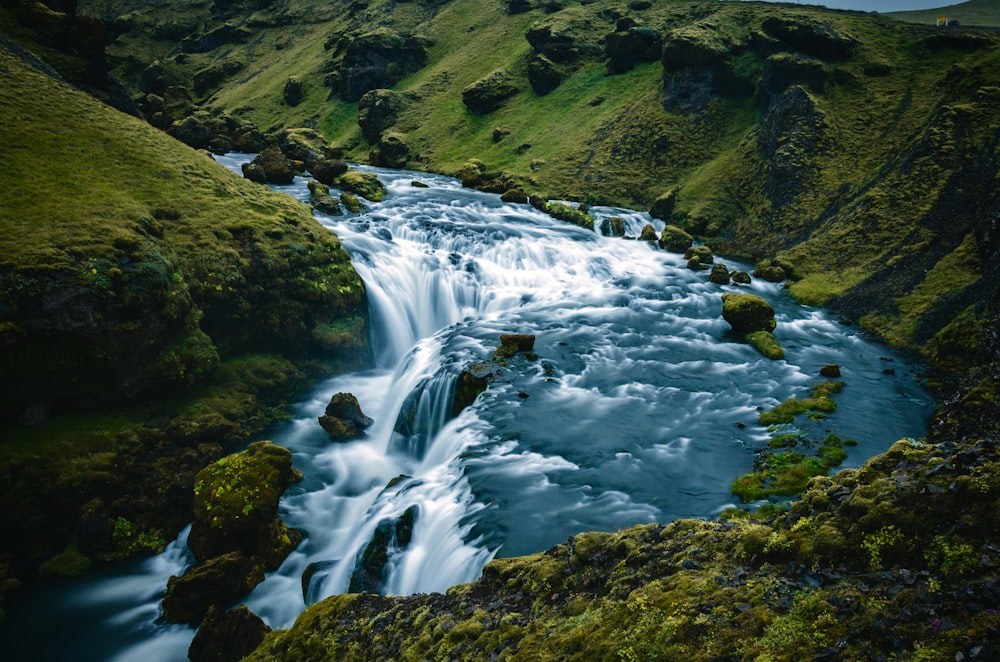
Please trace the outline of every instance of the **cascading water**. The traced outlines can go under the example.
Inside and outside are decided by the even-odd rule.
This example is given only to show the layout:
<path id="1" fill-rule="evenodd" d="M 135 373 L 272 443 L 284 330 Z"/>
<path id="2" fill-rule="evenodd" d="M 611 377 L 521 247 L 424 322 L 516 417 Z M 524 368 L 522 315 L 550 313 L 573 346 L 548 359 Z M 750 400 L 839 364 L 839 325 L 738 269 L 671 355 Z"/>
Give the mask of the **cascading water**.
<path id="1" fill-rule="evenodd" d="M 308 532 L 300 547 L 244 601 L 273 627 L 287 627 L 308 603 L 352 589 L 398 594 L 438 591 L 475 578 L 491 557 L 540 551 L 582 530 L 613 530 L 643 522 L 716 515 L 732 503 L 730 481 L 751 468 L 754 450 L 764 444 L 769 433 L 756 423 L 758 411 L 805 392 L 825 363 L 840 363 L 847 387 L 837 397 L 838 411 L 822 422 L 804 424 L 858 440 L 845 465 L 854 467 L 902 436 L 922 436 L 932 403 L 902 360 L 819 311 L 794 305 L 776 285 L 758 281 L 738 289 L 762 295 L 774 305 L 785 361 L 769 361 L 731 334 L 721 315 L 721 293 L 737 288 L 709 283 L 705 274 L 687 270 L 681 258 L 639 242 L 609 238 L 552 219 L 527 206 L 504 204 L 496 196 L 465 190 L 454 180 L 425 174 L 377 170 L 391 193 L 363 215 L 318 218 L 340 236 L 368 290 L 376 358 L 374 369 L 329 379 L 296 407 L 294 419 L 270 437 L 290 449 L 306 478 L 284 496 L 280 513 L 288 524 Z M 101 658 L 183 659 L 193 630 L 156 622 L 157 605 L 169 574 L 179 574 L 189 561 L 182 538 L 159 558 L 120 567 L 118 575 L 93 577 L 52 589 L 33 606 L 11 604 L 11 626 L 0 642 L 8 650 L 32 651 L 33 659 L 61 659 L 81 652 Z M 375 422 L 362 440 L 333 445 L 316 421 L 334 392 L 352 392 Z M 458 375 L 472 366 L 491 372 L 492 384 L 455 417 L 451 404 Z M 534 333 L 537 361 L 518 355 L 503 363 L 490 361 L 503 333 Z M 43 604 L 48 617 L 82 623 L 89 636 L 51 641 L 32 640 L 49 626 L 33 625 Z M 651 219 L 643 213 L 597 208 L 598 217 L 622 216 L 632 237 Z M 280 189 L 303 200 L 309 197 L 304 178 Z M 220 159 L 236 171 L 247 155 L 231 155 Z M 132 600 L 108 590 L 120 582 Z M 895 374 L 885 374 L 886 360 L 894 360 Z"/>

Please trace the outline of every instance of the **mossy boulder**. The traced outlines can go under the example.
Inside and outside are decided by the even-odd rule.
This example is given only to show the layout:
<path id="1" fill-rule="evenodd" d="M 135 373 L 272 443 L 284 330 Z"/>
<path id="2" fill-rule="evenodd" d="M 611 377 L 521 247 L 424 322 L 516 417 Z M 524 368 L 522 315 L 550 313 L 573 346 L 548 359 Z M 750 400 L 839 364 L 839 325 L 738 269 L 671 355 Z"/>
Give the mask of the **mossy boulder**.
<path id="1" fill-rule="evenodd" d="M 263 175 L 266 182 L 281 185 L 291 184 L 295 176 L 295 169 L 291 160 L 287 158 L 280 148 L 276 146 L 266 148 L 251 161 L 249 168 L 259 169 Z"/>
<path id="2" fill-rule="evenodd" d="M 606 35 L 604 45 L 607 58 L 607 68 L 610 73 L 623 73 L 631 70 L 640 62 L 656 62 L 661 56 L 663 45 L 663 35 L 661 31 L 652 27 L 631 25 L 624 29 L 620 29 Z"/>
<path id="3" fill-rule="evenodd" d="M 694 238 L 682 228 L 674 225 L 668 224 L 661 233 L 658 242 L 660 247 L 671 252 L 684 254 L 691 245 Z"/>
<path id="4" fill-rule="evenodd" d="M 243 596 L 264 580 L 264 566 L 258 559 L 239 551 L 233 551 L 212 558 L 187 570 L 183 575 L 170 577 L 162 603 L 164 618 L 172 623 L 192 623 L 200 621 L 213 605 L 225 605 Z"/>
<path id="5" fill-rule="evenodd" d="M 722 311 L 723 318 L 729 323 L 735 332 L 742 335 L 759 331 L 771 332 L 775 328 L 774 311 L 770 304 L 759 296 L 752 294 L 727 293 L 722 295 L 723 306 Z"/>
<path id="6" fill-rule="evenodd" d="M 382 200 L 387 192 L 386 188 L 374 173 L 355 170 L 351 170 L 336 178 L 335 184 L 346 191 L 352 193 L 359 195 L 372 202 L 378 202 Z"/>
<path id="7" fill-rule="evenodd" d="M 319 423 L 335 442 L 357 438 L 364 435 L 364 431 L 373 424 L 373 420 L 364 414 L 356 397 L 349 393 L 336 393 L 331 399 L 325 410 L 324 415 L 319 417 Z"/>
<path id="8" fill-rule="evenodd" d="M 378 144 L 378 149 L 375 160 L 376 164 L 382 167 L 395 168 L 403 168 L 410 158 L 410 149 L 405 135 L 397 132 L 386 132 L 381 138 Z"/>
<path id="9" fill-rule="evenodd" d="M 189 536 L 188 545 L 196 559 L 202 562 L 220 555 L 238 551 L 249 556 L 271 556 L 273 546 L 284 547 L 288 532 L 275 525 L 279 499 L 289 485 L 301 479 L 301 473 L 292 468 L 292 456 L 288 450 L 266 441 L 253 443 L 244 451 L 223 458 L 198 473 L 194 488 L 194 522 Z"/>
<path id="10" fill-rule="evenodd" d="M 684 251 L 684 259 L 697 261 L 698 264 L 703 265 L 711 265 L 714 261 L 714 256 L 710 247 L 703 245 L 696 246 L 691 246 Z"/>
<path id="11" fill-rule="evenodd" d="M 751 275 L 746 272 L 739 270 L 731 272 L 732 280 L 734 284 L 750 284 L 752 281 Z"/>
<path id="12" fill-rule="evenodd" d="M 771 332 L 763 330 L 748 333 L 745 337 L 746 341 L 760 352 L 764 356 L 772 360 L 780 360 L 784 358 L 784 350 L 780 344 Z"/>
<path id="13" fill-rule="evenodd" d="M 332 215 L 342 215 L 344 212 L 339 200 L 331 195 L 329 186 L 310 179 L 307 185 L 310 192 L 309 202 L 311 206 L 321 213 Z"/>
<path id="14" fill-rule="evenodd" d="M 544 96 L 555 90 L 569 74 L 563 65 L 557 64 L 547 57 L 536 53 L 531 56 L 528 63 L 527 75 L 528 81 L 534 92 L 540 96 Z"/>
<path id="15" fill-rule="evenodd" d="M 594 20 L 587 12 L 575 10 L 563 11 L 534 23 L 525 33 L 525 37 L 535 51 L 556 63 L 565 64 L 575 63 L 584 56 L 599 54 L 600 48 L 593 36 Z"/>
<path id="16" fill-rule="evenodd" d="M 789 260 L 782 258 L 776 258 L 772 259 L 764 259 L 757 263 L 754 272 L 754 276 L 770 282 L 779 282 L 791 277 L 794 273 L 794 266 Z"/>
<path id="17" fill-rule="evenodd" d="M 504 101 L 516 94 L 519 90 L 512 74 L 502 69 L 491 73 L 468 86 L 462 92 L 462 102 L 472 112 L 480 115 L 489 113 L 500 107 Z"/>
<path id="18" fill-rule="evenodd" d="M 376 89 L 365 93 L 358 102 L 358 123 L 366 140 L 373 145 L 380 141 L 381 133 L 395 124 L 399 116 L 409 105 L 404 95 L 388 89 Z"/>
<path id="19" fill-rule="evenodd" d="M 349 168 L 346 163 L 338 159 L 333 159 L 321 157 L 315 157 L 309 162 L 308 166 L 310 173 L 318 182 L 328 186 L 333 185 L 337 177 L 347 172 Z"/>
<path id="20" fill-rule="evenodd" d="M 675 188 L 664 193 L 657 198 L 649 210 L 650 216 L 666 221 L 670 219 L 673 213 L 677 198 L 677 189 Z"/>
<path id="21" fill-rule="evenodd" d="M 844 33 L 832 24 L 812 17 L 792 16 L 770 16 L 761 23 L 764 32 L 786 43 L 795 50 L 829 61 L 841 61 L 849 58 L 858 43 L 854 38 Z"/>
<path id="22" fill-rule="evenodd" d="M 475 366 L 461 372 L 456 382 L 452 406 L 452 417 L 457 416 L 464 409 L 473 403 L 480 394 L 486 390 L 490 382 L 490 370 L 484 366 Z"/>
<path id="23" fill-rule="evenodd" d="M 228 611 L 218 605 L 213 605 L 208 610 L 188 649 L 188 659 L 192 662 L 237 662 L 253 652 L 271 630 L 261 618 L 242 605 Z"/>
<path id="24" fill-rule="evenodd" d="M 730 273 L 726 265 L 722 263 L 717 262 L 713 264 L 711 272 L 709 276 L 709 281 L 721 285 L 727 285 L 730 283 L 731 277 Z"/>
<path id="25" fill-rule="evenodd" d="M 645 224 L 641 230 L 639 239 L 643 241 L 652 242 L 658 241 L 658 237 L 655 229 L 652 224 Z"/>

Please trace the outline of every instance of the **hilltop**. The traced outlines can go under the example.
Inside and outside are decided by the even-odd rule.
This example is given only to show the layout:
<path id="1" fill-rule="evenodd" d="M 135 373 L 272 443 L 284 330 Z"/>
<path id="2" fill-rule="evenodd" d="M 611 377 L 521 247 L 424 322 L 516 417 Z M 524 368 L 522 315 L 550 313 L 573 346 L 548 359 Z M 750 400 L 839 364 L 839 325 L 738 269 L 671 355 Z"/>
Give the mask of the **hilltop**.
<path id="1" fill-rule="evenodd" d="M 902 21 L 934 25 L 938 16 L 946 16 L 953 27 L 965 26 L 974 27 L 1000 27 L 1000 6 L 989 0 L 969 0 L 969 1 L 936 9 L 898 12 L 891 12 L 886 15 Z"/>

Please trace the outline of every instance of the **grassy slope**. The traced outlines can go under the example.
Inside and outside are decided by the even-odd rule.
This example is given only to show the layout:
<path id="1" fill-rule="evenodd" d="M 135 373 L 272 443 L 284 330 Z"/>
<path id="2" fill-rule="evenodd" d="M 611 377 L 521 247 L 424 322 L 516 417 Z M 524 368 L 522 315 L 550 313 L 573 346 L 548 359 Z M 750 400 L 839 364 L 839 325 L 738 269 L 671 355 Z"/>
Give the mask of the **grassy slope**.
<path id="1" fill-rule="evenodd" d="M 899 12 L 893 12 L 886 15 L 902 21 L 927 24 L 935 24 L 937 17 L 943 15 L 948 17 L 951 21 L 957 20 L 963 26 L 1000 27 L 1000 6 L 992 0 L 970 0 L 962 3 L 937 9 Z"/>
<path id="2" fill-rule="evenodd" d="M 283 342 L 232 344 L 242 328 L 281 330 L 283 311 L 295 323 L 350 320 L 359 336 L 328 356 L 356 364 L 364 346 L 361 284 L 337 238 L 315 221 L 308 207 L 245 180 L 138 119 L 120 113 L 30 67 L 0 45 L 0 177 L 5 183 L 0 203 L 0 298 L 5 417 L 38 387 L 42 397 L 68 394 L 69 408 L 93 396 L 109 405 L 99 413 L 54 415 L 36 426 L 0 425 L 1 520 L 12 535 L 4 537 L 2 555 L 11 554 L 21 574 L 69 546 L 77 570 L 88 556 L 116 557 L 159 546 L 190 520 L 189 498 L 175 492 L 203 466 L 283 414 L 280 405 L 308 384 L 301 354 L 295 364 L 280 355 L 300 330 L 294 328 Z M 131 405 L 115 395 L 117 362 L 131 351 L 142 358 L 137 374 L 184 389 L 165 389 Z M 94 327 L 33 329 L 39 321 L 23 311 L 39 304 L 73 322 L 86 310 Z M 249 314 L 255 321 L 227 332 L 229 321 Z M 77 538 L 81 520 L 93 523 L 86 540 Z"/>

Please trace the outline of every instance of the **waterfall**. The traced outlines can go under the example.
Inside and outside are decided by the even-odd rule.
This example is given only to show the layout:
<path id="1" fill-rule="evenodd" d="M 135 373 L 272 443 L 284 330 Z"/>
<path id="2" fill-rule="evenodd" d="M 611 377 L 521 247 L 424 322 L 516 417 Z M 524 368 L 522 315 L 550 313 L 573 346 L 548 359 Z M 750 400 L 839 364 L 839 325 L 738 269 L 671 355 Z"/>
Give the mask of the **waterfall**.
<path id="1" fill-rule="evenodd" d="M 839 363 L 847 386 L 837 397 L 838 410 L 814 429 L 856 439 L 845 466 L 857 466 L 902 436 L 922 436 L 933 403 L 899 356 L 894 375 L 883 374 L 884 358 L 895 356 L 820 310 L 798 306 L 777 285 L 756 280 L 748 286 L 718 286 L 688 268 L 682 257 L 635 240 L 613 238 L 554 220 L 527 205 L 505 204 L 496 196 L 468 190 L 452 179 L 419 173 L 374 169 L 390 192 L 361 215 L 316 217 L 340 236 L 367 288 L 376 361 L 371 369 L 327 379 L 294 406 L 293 417 L 269 438 L 293 451 L 294 463 L 306 476 L 283 497 L 279 513 L 287 523 L 308 533 L 301 545 L 244 600 L 273 628 L 288 627 L 309 603 L 353 589 L 395 594 L 438 591 L 475 579 L 490 558 L 541 551 L 583 530 L 609 530 L 681 517 L 713 517 L 733 503 L 729 483 L 752 467 L 753 453 L 770 435 L 756 420 L 759 410 L 808 391 L 824 363 Z M 142 655 L 147 659 L 182 659 L 192 630 L 156 623 L 155 612 L 167 578 L 184 567 L 183 539 L 154 564 L 123 569 L 159 591 L 138 590 L 130 607 L 106 606 L 91 619 L 67 605 L 66 620 L 79 620 L 108 640 L 105 657 Z M 773 304 L 786 360 L 769 361 L 732 334 L 721 317 L 721 293 L 750 290 Z M 362 439 L 334 444 L 316 422 L 333 393 L 352 392 L 374 422 Z M 459 375 L 474 366 L 490 375 L 491 385 L 469 406 L 456 413 L 453 401 Z M 492 360 L 501 333 L 533 333 L 535 355 Z M 644 213 L 595 207 L 598 221 L 618 215 L 632 237 L 647 223 L 663 227 Z M 116 576 L 80 583 L 77 592 L 101 603 Z M 304 177 L 278 189 L 305 201 L 309 196 Z M 82 644 L 68 640 L 53 656 L 66 658 Z M 219 160 L 237 172 L 246 155 L 230 155 Z M 725 259 L 730 268 L 748 267 Z"/>

